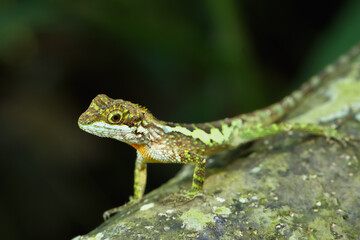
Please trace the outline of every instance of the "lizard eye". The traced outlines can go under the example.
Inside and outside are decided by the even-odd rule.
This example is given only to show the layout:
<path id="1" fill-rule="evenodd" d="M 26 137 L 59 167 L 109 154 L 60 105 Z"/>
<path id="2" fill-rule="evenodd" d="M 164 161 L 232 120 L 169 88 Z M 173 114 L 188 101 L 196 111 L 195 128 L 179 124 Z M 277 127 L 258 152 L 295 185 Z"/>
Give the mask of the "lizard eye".
<path id="1" fill-rule="evenodd" d="M 122 112 L 116 111 L 117 112 L 110 113 L 108 118 L 109 122 L 114 123 L 119 123 L 122 119 Z"/>

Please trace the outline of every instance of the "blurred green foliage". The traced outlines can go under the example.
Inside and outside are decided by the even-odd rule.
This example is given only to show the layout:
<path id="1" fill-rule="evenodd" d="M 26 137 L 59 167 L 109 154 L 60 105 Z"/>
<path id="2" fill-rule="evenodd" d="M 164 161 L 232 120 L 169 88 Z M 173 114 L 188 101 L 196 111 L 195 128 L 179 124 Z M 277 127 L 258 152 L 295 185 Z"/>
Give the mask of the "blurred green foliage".
<path id="1" fill-rule="evenodd" d="M 1 91 L 0 113 L 1 138 L 0 185 L 2 191 L 0 201 L 0 222 L 3 227 L 3 239 L 65 239 L 88 231 L 100 223 L 102 211 L 125 202 L 132 193 L 132 178 L 134 151 L 123 144 L 94 137 L 80 131 L 76 124 L 77 118 L 96 94 L 105 93 L 114 98 L 122 98 L 145 105 L 160 119 L 172 121 L 187 122 L 209 121 L 260 108 L 281 98 L 348 49 L 360 39 L 360 1 L 330 1 L 322 2 L 247 0 L 168 1 L 162 0 L 145 1 L 135 0 L 77 1 L 3 0 L 0 5 L 0 87 Z M 149 189 L 156 187 L 175 174 L 177 168 L 169 165 L 154 166 L 149 169 Z"/>

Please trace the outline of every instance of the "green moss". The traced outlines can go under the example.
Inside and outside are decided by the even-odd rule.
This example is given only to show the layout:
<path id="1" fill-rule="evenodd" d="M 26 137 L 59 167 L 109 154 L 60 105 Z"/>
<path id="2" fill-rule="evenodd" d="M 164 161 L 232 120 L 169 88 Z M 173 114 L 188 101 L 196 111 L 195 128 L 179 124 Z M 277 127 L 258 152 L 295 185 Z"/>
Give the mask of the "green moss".
<path id="1" fill-rule="evenodd" d="M 106 222 L 82 239 L 95 239 L 100 236 L 104 239 L 259 239 L 357 239 L 360 234 L 360 229 L 353 226 L 360 226 L 360 188 L 359 151 L 357 146 L 345 147 L 321 137 L 281 134 L 258 142 L 251 149 L 254 154 L 236 159 L 226 167 L 208 172 L 204 187 L 205 196 L 185 203 L 164 203 L 164 198 L 173 192 L 177 193 L 181 189 L 186 189 L 190 187 L 193 169 L 187 167 L 176 177 L 164 186 L 145 196 L 144 203 L 132 206 L 125 206 L 121 212 Z M 360 81 L 356 80 L 355 69 L 341 80 L 333 83 L 327 92 L 329 102 L 311 103 L 313 109 L 295 119 L 308 122 L 316 122 L 319 118 L 337 117 L 344 113 L 342 110 L 360 103 Z M 342 126 L 350 132 L 359 131 L 359 121 L 344 120 Z"/>
<path id="2" fill-rule="evenodd" d="M 207 225 L 208 224 L 213 223 L 213 215 L 211 214 L 207 214 L 197 209 L 190 209 L 190 210 L 186 212 L 182 215 L 180 217 L 183 221 L 186 226 L 187 229 L 199 231 L 204 229 Z"/>
<path id="3" fill-rule="evenodd" d="M 221 207 L 214 207 L 212 210 L 213 213 L 219 215 L 221 215 L 225 217 L 229 215 L 231 212 L 232 211 L 228 208 L 223 206 Z"/>
<path id="4" fill-rule="evenodd" d="M 360 110 L 360 96 L 359 91 L 360 87 L 359 74 L 359 64 L 353 66 L 353 69 L 350 70 L 350 74 L 345 78 L 342 78 L 341 81 L 337 81 L 333 82 L 325 94 L 329 99 L 325 103 L 319 104 L 315 106 L 305 113 L 297 117 L 290 120 L 291 122 L 295 122 L 312 123 L 322 121 L 331 121 L 331 120 L 343 117 L 348 113 L 349 107 L 351 107 L 353 111 Z"/>

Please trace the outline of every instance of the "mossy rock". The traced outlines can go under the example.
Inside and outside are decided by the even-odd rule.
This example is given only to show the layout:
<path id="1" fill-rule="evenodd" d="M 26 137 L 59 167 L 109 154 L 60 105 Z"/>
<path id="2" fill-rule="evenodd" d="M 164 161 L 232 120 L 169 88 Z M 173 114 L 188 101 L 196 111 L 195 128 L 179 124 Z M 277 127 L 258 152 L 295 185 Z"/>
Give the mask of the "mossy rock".
<path id="1" fill-rule="evenodd" d="M 135 205 L 123 206 L 120 212 L 88 234 L 73 239 L 226 239 L 360 239 L 360 173 L 359 169 L 360 145 L 359 141 L 353 141 L 345 146 L 341 143 L 322 137 L 296 133 L 292 134 L 284 133 L 258 141 L 247 149 L 248 155 L 238 155 L 243 151 L 235 151 L 226 155 L 218 156 L 216 161 L 230 159 L 232 162 L 223 167 L 209 168 L 204 187 L 205 195 L 188 202 L 167 201 L 183 190 L 191 187 L 192 168 L 187 166 L 173 179 L 161 187 L 146 195 L 142 202 Z M 335 124 L 340 131 L 351 135 L 360 136 L 360 61 L 358 56 L 339 72 L 334 73 L 328 83 L 306 99 L 299 107 L 289 114 L 289 121 Z"/>

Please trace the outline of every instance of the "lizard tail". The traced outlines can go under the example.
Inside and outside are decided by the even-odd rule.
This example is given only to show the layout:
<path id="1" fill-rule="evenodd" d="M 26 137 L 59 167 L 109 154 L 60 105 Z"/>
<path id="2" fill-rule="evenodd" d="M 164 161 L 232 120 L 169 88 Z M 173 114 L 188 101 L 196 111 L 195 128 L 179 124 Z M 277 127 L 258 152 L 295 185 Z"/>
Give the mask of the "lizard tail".
<path id="1" fill-rule="evenodd" d="M 282 118 L 301 101 L 303 100 L 305 96 L 320 86 L 334 75 L 342 72 L 350 62 L 360 54 L 360 42 L 347 53 L 341 56 L 333 63 L 327 66 L 321 73 L 311 77 L 309 81 L 305 82 L 300 88 L 294 91 L 289 95 L 278 102 L 271 105 L 265 108 L 256 111 L 251 114 L 243 114 L 234 118 L 240 118 L 246 121 L 257 123 L 269 124 L 277 121 Z"/>

